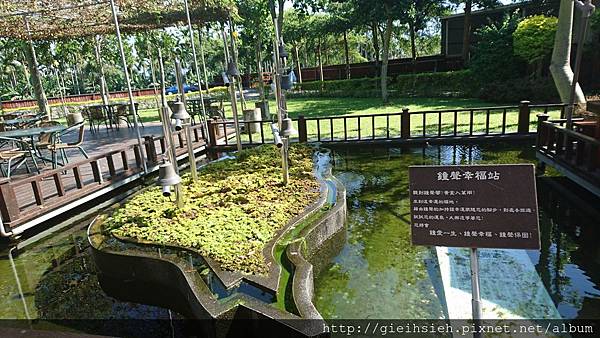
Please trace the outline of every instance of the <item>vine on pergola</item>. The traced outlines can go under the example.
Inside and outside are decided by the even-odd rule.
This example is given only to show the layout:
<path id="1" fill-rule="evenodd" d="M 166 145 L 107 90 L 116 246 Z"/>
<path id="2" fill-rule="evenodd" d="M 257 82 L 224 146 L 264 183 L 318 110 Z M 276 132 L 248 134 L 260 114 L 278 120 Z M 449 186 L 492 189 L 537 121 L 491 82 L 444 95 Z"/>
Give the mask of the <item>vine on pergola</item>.
<path id="1" fill-rule="evenodd" d="M 0 0 L 0 37 L 39 40 L 51 40 L 107 34 L 114 33 L 114 26 L 110 4 L 109 0 Z M 186 21 L 186 14 L 183 0 L 115 0 L 119 10 L 119 21 L 122 32 L 133 32 L 161 28 L 175 25 Z M 235 6 L 233 0 L 189 0 L 190 15 L 193 22 L 200 24 L 208 22 L 225 21 L 231 12 L 235 13 Z"/>

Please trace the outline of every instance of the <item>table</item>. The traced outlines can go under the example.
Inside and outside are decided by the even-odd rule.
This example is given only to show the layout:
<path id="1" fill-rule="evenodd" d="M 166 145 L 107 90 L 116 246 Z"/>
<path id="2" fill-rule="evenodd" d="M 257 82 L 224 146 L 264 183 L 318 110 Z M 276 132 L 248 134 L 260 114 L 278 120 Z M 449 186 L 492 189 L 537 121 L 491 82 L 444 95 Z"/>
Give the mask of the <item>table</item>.
<path id="1" fill-rule="evenodd" d="M 0 133 L 0 138 L 4 138 L 8 143 L 12 140 L 21 140 L 18 145 L 24 150 L 28 151 L 18 163 L 16 164 L 15 169 L 20 167 L 26 161 L 26 157 L 30 156 L 39 174 L 39 169 L 37 166 L 36 157 L 45 161 L 53 162 L 53 159 L 44 158 L 38 150 L 36 144 L 36 142 L 40 135 L 45 134 L 53 134 L 61 132 L 67 129 L 67 127 L 60 125 L 54 125 L 56 126 L 39 127 L 23 129 L 17 129 L 1 132 Z M 21 141 L 24 139 L 29 139 L 29 142 Z"/>
<path id="2" fill-rule="evenodd" d="M 0 124 L 2 124 L 9 127 L 14 127 L 19 128 L 19 126 L 32 124 L 40 120 L 40 118 L 15 118 L 17 119 L 12 119 L 0 121 Z"/>

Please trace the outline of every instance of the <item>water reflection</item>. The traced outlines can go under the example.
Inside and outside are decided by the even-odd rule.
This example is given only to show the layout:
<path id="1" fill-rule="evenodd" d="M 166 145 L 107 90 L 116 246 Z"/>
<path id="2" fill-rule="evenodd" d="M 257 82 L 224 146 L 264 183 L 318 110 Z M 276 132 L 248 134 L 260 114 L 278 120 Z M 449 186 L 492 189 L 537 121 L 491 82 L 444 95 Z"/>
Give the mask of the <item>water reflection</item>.
<path id="1" fill-rule="evenodd" d="M 44 321 L 88 319 L 168 319 L 179 316 L 166 309 L 133 303 L 121 302 L 106 295 L 99 286 L 97 273 L 89 253 L 85 229 L 88 222 L 84 222 L 62 232 L 54 234 L 43 240 L 24 248 L 13 247 L 2 250 L 0 257 L 0 319 L 22 319 L 33 320 L 35 324 Z M 79 321 L 66 326 L 77 331 L 94 332 L 83 325 L 85 321 Z M 102 324 L 90 322 L 86 326 Z"/>
<path id="2" fill-rule="evenodd" d="M 437 272 L 435 254 L 428 249 L 410 245 L 410 239 L 407 167 L 411 165 L 429 164 L 518 163 L 535 163 L 535 152 L 531 145 L 508 146 L 498 144 L 489 146 L 433 146 L 421 148 L 335 148 L 335 174 L 347 187 L 348 199 L 348 236 L 344 249 L 331 263 L 330 268 L 317 277 L 315 289 L 315 303 L 325 318 L 444 318 L 444 297 Z M 544 285 L 563 318 L 600 318 L 600 259 L 597 241 L 600 222 L 599 200 L 569 183 L 568 190 L 575 190 L 574 196 L 580 196 L 578 200 L 546 182 L 564 181 L 558 177 L 538 179 L 542 249 L 538 251 L 527 251 Z"/>

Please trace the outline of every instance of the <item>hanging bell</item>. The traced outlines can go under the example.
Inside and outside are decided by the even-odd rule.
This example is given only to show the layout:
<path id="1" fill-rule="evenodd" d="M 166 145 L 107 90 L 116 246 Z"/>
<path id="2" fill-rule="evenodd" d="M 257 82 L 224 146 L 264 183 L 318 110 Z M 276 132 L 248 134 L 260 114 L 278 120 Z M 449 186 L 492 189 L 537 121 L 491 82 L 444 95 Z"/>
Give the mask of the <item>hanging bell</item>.
<path id="1" fill-rule="evenodd" d="M 281 122 L 281 130 L 280 134 L 285 137 L 288 137 L 292 135 L 296 135 L 297 134 L 297 130 L 293 127 L 293 124 L 291 118 L 287 117 L 288 118 L 284 118 Z"/>
<path id="2" fill-rule="evenodd" d="M 282 43 L 281 43 L 278 48 L 279 50 L 279 56 L 281 59 L 285 59 L 289 56 L 285 48 L 285 45 Z"/>
<path id="3" fill-rule="evenodd" d="M 170 191 L 170 187 L 179 184 L 181 180 L 180 176 L 176 173 L 175 169 L 171 163 L 165 160 L 159 167 L 159 179 L 157 183 L 159 186 L 163 187 L 163 194 L 166 198 L 171 195 Z"/>
<path id="4" fill-rule="evenodd" d="M 229 86 L 230 82 L 230 81 L 226 73 L 227 72 L 222 72 L 222 76 L 223 82 L 225 86 Z"/>
<path id="5" fill-rule="evenodd" d="M 171 119 L 184 121 L 184 123 L 191 118 L 190 114 L 188 113 L 186 109 L 185 104 L 178 99 L 177 101 L 173 103 L 172 108 L 173 114 L 172 112 Z"/>
<path id="6" fill-rule="evenodd" d="M 229 61 L 227 69 L 227 75 L 235 77 L 240 76 L 239 70 L 237 68 L 234 62 L 233 61 Z"/>
<path id="7" fill-rule="evenodd" d="M 281 76 L 281 88 L 284 90 L 289 90 L 293 88 L 293 83 L 290 74 L 285 74 Z"/>

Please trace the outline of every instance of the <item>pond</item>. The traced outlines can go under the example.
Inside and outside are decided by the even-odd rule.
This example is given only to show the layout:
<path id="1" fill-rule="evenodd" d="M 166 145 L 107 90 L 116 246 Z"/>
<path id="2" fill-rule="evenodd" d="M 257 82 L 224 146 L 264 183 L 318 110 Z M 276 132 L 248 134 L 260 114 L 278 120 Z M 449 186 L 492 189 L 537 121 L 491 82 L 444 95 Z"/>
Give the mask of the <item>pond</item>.
<path id="1" fill-rule="evenodd" d="M 530 145 L 508 146 L 497 145 L 493 147 L 463 146 L 440 146 L 408 149 L 390 148 L 334 148 L 335 174 L 348 188 L 348 233 L 344 249 L 317 278 L 315 288 L 315 303 L 325 318 L 443 318 L 447 316 L 443 300 L 438 296 L 440 287 L 434 250 L 410 245 L 407 166 L 414 164 L 499 163 L 533 162 L 534 152 Z M 161 319 L 167 322 L 181 316 L 163 308 L 119 301 L 106 295 L 98 285 L 98 278 L 88 248 L 85 231 L 89 220 L 70 225 L 46 238 L 31 243 L 21 242 L 19 248 L 0 247 L 0 319 L 36 319 L 52 321 L 58 319 Z M 596 240 L 600 234 L 600 203 L 583 192 L 575 192 L 584 203 L 575 197 L 570 197 L 543 180 L 538 180 L 542 242 L 542 250 L 527 252 L 558 311 L 564 318 L 600 318 L 600 250 Z M 107 328 L 94 321 L 55 322 L 54 329 L 80 331 L 103 334 Z M 148 328 L 146 323 L 146 332 L 157 332 L 165 327 Z"/>
<path id="2" fill-rule="evenodd" d="M 347 187 L 348 224 L 346 242 L 342 251 L 315 280 L 315 304 L 325 319 L 351 319 L 358 318 L 389 319 L 448 318 L 447 305 L 441 291 L 442 285 L 436 249 L 412 246 L 410 240 L 410 215 L 408 193 L 408 166 L 426 164 L 535 163 L 535 150 L 529 145 L 508 146 L 496 145 L 492 146 L 439 146 L 414 149 L 382 148 L 334 148 L 335 158 L 334 173 Z M 600 233 L 600 204 L 595 197 L 569 184 L 581 201 L 564 194 L 555 187 L 553 182 L 565 180 L 556 177 L 538 179 L 537 183 L 540 208 L 541 250 L 530 250 L 526 252 L 537 271 L 537 278 L 547 291 L 548 302 L 554 304 L 563 318 L 597 318 L 600 314 L 600 252 L 594 242 Z M 480 250 L 481 256 L 493 254 L 492 250 Z M 465 306 L 470 312 L 470 303 Z"/>

